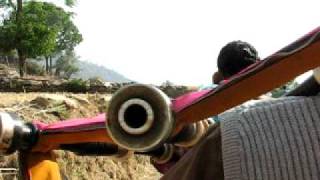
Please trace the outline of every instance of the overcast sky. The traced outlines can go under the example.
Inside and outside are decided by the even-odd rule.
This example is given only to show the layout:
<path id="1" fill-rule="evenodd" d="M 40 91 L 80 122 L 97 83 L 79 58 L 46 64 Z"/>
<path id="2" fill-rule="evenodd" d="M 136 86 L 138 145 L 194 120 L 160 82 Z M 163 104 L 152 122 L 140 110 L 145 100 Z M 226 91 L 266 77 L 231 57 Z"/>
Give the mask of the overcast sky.
<path id="1" fill-rule="evenodd" d="M 99 64 L 112 69 L 134 80 L 144 83 L 160 83 L 167 80 L 179 84 L 197 85 L 210 83 L 212 74 L 216 69 L 216 60 L 220 48 L 228 42 L 234 40 L 244 40 L 254 45 L 260 53 L 260 57 L 264 58 L 320 25 L 319 0 L 306 0 L 302 1 L 288 0 L 284 1 L 278 0 L 226 0 L 220 1 L 204 0 L 91 0 L 79 0 L 73 11 L 76 13 L 75 22 L 83 35 L 84 41 L 75 49 L 82 59 Z"/>

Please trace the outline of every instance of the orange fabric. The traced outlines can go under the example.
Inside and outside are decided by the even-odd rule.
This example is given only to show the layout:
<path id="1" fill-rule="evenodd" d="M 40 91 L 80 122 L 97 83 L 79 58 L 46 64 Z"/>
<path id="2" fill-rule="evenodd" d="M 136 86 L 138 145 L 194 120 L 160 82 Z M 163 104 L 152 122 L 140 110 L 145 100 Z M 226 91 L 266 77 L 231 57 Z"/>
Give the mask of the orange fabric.
<path id="1" fill-rule="evenodd" d="M 53 134 L 49 134 L 45 135 L 45 134 L 40 135 L 37 143 L 32 150 L 34 152 L 46 152 L 50 150 L 56 149 L 62 144 L 75 144 L 79 143 L 98 142 L 111 143 L 113 142 L 109 136 L 108 135 L 106 129 L 100 129 L 96 130 L 76 132 L 69 133 L 71 132 Z"/>
<path id="2" fill-rule="evenodd" d="M 176 130 L 185 124 L 195 122 L 211 116 L 216 115 L 227 110 L 248 100 L 252 99 L 277 87 L 291 80 L 297 76 L 307 71 L 320 66 L 320 42 L 316 42 L 308 47 L 293 55 L 286 57 L 254 74 L 249 76 L 219 92 L 193 105 L 176 114 L 177 126 Z"/>
<path id="3" fill-rule="evenodd" d="M 28 171 L 29 179 L 32 180 L 62 180 L 60 172 L 59 167 L 54 156 L 53 152 L 43 153 L 33 153 L 31 152 L 27 154 L 26 159 Z"/>

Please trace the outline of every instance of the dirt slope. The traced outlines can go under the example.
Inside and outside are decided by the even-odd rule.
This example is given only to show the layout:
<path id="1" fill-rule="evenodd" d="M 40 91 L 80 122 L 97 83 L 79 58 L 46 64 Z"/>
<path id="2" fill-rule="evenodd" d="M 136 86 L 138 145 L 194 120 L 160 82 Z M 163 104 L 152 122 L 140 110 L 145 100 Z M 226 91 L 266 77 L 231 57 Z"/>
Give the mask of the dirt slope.
<path id="1" fill-rule="evenodd" d="M 30 93 L 26 94 L 8 93 L 0 93 L 0 111 L 13 112 L 17 113 L 20 117 L 26 121 L 41 120 L 44 122 L 52 122 L 67 118 L 78 117 L 91 117 L 103 111 L 105 106 L 110 98 L 110 96 L 104 96 L 97 94 L 84 94 L 80 95 L 64 94 L 60 94 Z M 107 157 L 83 157 L 77 156 L 70 152 L 62 151 L 56 151 L 58 157 L 58 161 L 61 169 L 70 180 L 84 180 L 88 179 L 101 180 L 109 179 L 122 180 L 149 180 L 158 179 L 162 176 L 152 166 L 148 157 L 140 156 L 133 156 L 128 159 L 120 161 Z M 16 155 L 11 155 L 13 156 L 0 157 L 0 168 L 13 167 L 17 167 Z M 14 176 L 10 175 L 0 175 L 0 179 L 14 179 Z"/>

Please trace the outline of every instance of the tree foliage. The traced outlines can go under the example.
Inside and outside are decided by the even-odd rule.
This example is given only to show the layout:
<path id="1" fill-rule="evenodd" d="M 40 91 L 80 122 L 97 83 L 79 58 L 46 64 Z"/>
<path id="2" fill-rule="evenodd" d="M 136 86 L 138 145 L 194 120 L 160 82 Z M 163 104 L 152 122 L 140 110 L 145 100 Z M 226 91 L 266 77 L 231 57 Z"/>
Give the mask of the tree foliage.
<path id="1" fill-rule="evenodd" d="M 6 8 L 10 7 L 15 9 L 16 10 L 17 5 L 19 2 L 18 0 L 15 4 L 13 1 L 14 0 L 0 0 L 0 8 Z M 64 4 L 70 7 L 73 7 L 75 5 L 77 1 L 75 0 L 64 0 Z"/>
<path id="2" fill-rule="evenodd" d="M 16 6 L 12 0 L 0 0 L 0 8 L 14 8 L 15 10 Z"/>
<path id="3" fill-rule="evenodd" d="M 73 51 L 68 50 L 64 52 L 61 55 L 57 60 L 55 66 L 56 71 L 55 74 L 60 77 L 67 79 L 68 79 L 75 73 L 79 71 L 79 69 L 77 65 L 78 58 Z"/>
<path id="4" fill-rule="evenodd" d="M 18 15 L 15 9 L 9 13 L 9 16 L 4 19 L 0 28 L 0 51 L 9 51 L 13 49 L 17 50 L 19 56 L 20 66 L 20 75 L 24 76 L 23 67 L 27 58 L 35 58 L 41 56 L 50 57 L 62 50 L 67 49 L 73 50 L 74 47 L 82 41 L 82 37 L 77 28 L 73 23 L 71 19 L 72 17 L 72 13 L 67 12 L 51 3 L 45 2 L 40 2 L 31 1 L 23 3 L 23 10 L 19 16 Z M 1 4 L 4 4 L 5 0 L 1 0 Z M 67 1 L 71 3 L 75 1 Z"/>
<path id="5" fill-rule="evenodd" d="M 88 85 L 87 81 L 80 79 L 73 79 L 65 83 L 64 84 L 66 90 L 72 92 L 81 92 L 83 93 L 87 91 L 89 84 Z"/>
<path id="6" fill-rule="evenodd" d="M 51 54 L 55 48 L 58 29 L 57 25 L 54 23 L 51 25 L 49 25 L 51 16 L 56 13 L 55 9 L 53 4 L 48 3 L 36 2 L 28 2 L 24 7 L 21 19 L 20 27 L 15 31 L 17 32 L 16 37 L 17 37 L 16 48 L 22 52 L 25 57 L 30 58 L 34 58 L 38 56 L 43 56 Z"/>
<path id="7" fill-rule="evenodd" d="M 42 66 L 38 63 L 34 61 L 30 61 L 26 62 L 26 64 L 27 70 L 29 74 L 34 75 L 42 76 L 46 73 L 45 72 Z"/>
<path id="8" fill-rule="evenodd" d="M 15 40 L 13 39 L 16 35 L 16 31 L 17 27 L 14 21 L 8 20 L 3 20 L 2 24 L 4 25 L 0 26 L 0 51 L 5 53 L 10 51 L 15 48 Z"/>

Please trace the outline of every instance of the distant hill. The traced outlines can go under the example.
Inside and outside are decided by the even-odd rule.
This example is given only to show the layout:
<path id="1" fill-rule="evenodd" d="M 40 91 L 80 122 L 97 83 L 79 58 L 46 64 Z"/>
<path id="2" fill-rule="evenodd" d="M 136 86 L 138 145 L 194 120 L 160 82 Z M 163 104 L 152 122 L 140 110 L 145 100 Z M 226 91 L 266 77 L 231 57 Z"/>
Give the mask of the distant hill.
<path id="1" fill-rule="evenodd" d="M 96 65 L 96 64 L 85 61 L 78 61 L 78 63 L 80 70 L 80 71 L 71 77 L 76 78 L 88 79 L 94 77 L 100 77 L 102 80 L 110 82 L 116 82 L 120 83 L 127 82 L 131 82 L 133 81 L 124 76 L 120 74 L 115 71 L 102 66 Z"/>

